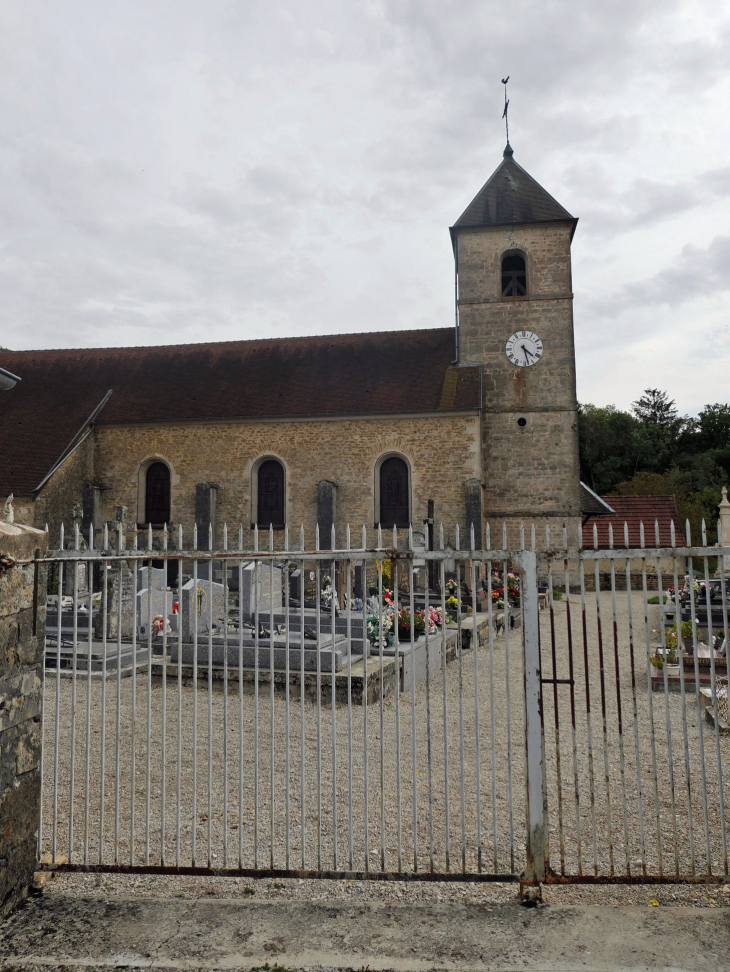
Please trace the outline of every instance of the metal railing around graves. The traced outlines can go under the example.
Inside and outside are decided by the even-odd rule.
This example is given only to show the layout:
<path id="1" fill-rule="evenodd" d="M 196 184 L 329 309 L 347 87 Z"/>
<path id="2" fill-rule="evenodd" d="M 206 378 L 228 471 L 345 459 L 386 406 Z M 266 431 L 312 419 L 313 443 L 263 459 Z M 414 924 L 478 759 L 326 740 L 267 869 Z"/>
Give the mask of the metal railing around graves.
<path id="1" fill-rule="evenodd" d="M 600 550 L 590 544 L 569 550 L 565 531 L 557 544 L 548 532 L 537 553 L 534 532 L 518 549 L 492 549 L 487 529 L 481 550 L 473 537 L 432 551 L 414 549 L 410 531 L 330 538 L 330 550 L 311 549 L 268 531 L 251 551 L 224 540 L 217 551 L 185 548 L 181 534 L 153 550 L 152 537 L 105 536 L 101 550 L 81 550 L 81 537 L 45 558 L 58 585 L 58 609 L 48 617 L 39 853 L 48 869 L 257 876 L 546 882 L 724 882 L 728 877 L 726 822 L 728 575 L 730 548 L 704 543 L 699 547 L 645 546 L 642 526 L 640 544 Z"/>

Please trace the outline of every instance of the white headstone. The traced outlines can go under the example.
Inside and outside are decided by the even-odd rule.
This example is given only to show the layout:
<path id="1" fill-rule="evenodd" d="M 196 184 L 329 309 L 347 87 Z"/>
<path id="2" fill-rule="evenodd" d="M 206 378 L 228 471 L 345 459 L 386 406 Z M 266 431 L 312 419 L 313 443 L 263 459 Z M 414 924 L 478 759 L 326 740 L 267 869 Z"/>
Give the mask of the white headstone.
<path id="1" fill-rule="evenodd" d="M 165 568 L 160 568 L 144 566 L 139 568 L 138 579 L 138 589 L 146 588 L 151 586 L 153 590 L 164 590 L 167 585 L 167 573 Z"/>
<path id="2" fill-rule="evenodd" d="M 251 619 L 257 608 L 260 616 L 271 612 L 278 613 L 283 611 L 281 572 L 278 568 L 274 567 L 273 572 L 273 589 L 271 582 L 271 569 L 268 564 L 260 563 L 250 563 L 243 568 L 240 594 L 242 611 L 244 618 Z"/>
<path id="3" fill-rule="evenodd" d="M 209 633 L 211 625 L 221 631 L 221 621 L 226 618 L 225 589 L 222 584 L 199 578 L 196 585 L 194 579 L 189 580 L 182 588 L 182 602 L 179 608 L 184 642 L 192 642 L 194 633 L 197 627 L 198 636 Z"/>

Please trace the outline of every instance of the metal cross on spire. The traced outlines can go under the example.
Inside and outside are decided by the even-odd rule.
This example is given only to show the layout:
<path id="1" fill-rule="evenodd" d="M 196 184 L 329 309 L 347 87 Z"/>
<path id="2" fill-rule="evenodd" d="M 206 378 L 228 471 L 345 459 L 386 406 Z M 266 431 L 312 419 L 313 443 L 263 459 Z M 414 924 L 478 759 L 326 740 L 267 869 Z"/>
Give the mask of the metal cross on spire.
<path id="1" fill-rule="evenodd" d="M 504 86 L 504 94 L 505 98 L 504 107 L 502 118 L 505 120 L 507 143 L 509 145 L 508 113 L 509 101 L 507 97 L 507 84 L 509 80 L 509 75 L 505 78 L 501 80 Z"/>

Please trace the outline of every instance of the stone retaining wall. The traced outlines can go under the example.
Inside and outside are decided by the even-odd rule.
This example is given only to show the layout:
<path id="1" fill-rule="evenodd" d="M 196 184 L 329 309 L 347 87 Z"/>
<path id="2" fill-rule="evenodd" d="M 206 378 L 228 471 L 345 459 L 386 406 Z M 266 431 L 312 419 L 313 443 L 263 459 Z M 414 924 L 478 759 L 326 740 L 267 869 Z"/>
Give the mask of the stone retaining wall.
<path id="1" fill-rule="evenodd" d="M 45 630 L 46 592 L 46 569 L 25 563 L 46 549 L 46 534 L 27 526 L 0 522 L 0 916 L 9 912 L 26 894 L 36 868 L 37 833 L 40 795 L 40 777 L 43 651 Z"/>

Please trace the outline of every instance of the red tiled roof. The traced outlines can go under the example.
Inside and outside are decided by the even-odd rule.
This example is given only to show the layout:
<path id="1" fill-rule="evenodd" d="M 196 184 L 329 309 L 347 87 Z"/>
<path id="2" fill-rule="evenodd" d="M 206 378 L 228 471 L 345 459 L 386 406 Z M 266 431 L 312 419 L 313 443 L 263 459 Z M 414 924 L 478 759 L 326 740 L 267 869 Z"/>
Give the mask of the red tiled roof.
<path id="1" fill-rule="evenodd" d="M 0 352 L 0 365 L 22 378 L 15 388 L 0 393 L 0 496 L 12 491 L 24 496 L 36 488 L 110 388 L 114 392 L 96 421 L 100 424 L 211 419 L 393 413 L 479 408 L 480 375 L 478 366 L 454 368 L 454 328 L 449 328 L 153 347 L 11 352 Z"/>
<path id="2" fill-rule="evenodd" d="M 670 522 L 674 521 L 676 546 L 683 546 L 685 542 L 684 534 L 674 495 L 611 495 L 600 497 L 615 510 L 615 515 L 590 516 L 584 520 L 583 531 L 583 544 L 588 547 L 593 545 L 593 529 L 596 525 L 599 548 L 609 547 L 609 523 L 612 527 L 614 548 L 625 546 L 624 533 L 624 523 L 628 526 L 629 547 L 637 547 L 641 546 L 640 525 L 643 521 L 645 542 L 645 546 L 656 546 L 655 521 L 659 525 L 659 546 L 671 546 Z"/>

